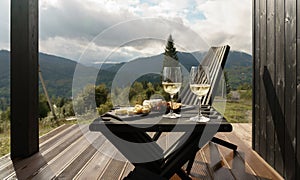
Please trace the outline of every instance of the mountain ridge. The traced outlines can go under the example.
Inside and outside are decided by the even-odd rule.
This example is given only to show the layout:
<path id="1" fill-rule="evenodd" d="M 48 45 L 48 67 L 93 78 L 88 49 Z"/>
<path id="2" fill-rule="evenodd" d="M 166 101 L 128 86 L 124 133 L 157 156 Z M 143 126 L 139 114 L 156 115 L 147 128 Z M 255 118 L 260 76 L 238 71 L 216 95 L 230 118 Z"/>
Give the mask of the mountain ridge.
<path id="1" fill-rule="evenodd" d="M 40 52 L 39 55 L 39 62 L 41 71 L 46 84 L 49 95 L 51 96 L 72 97 L 72 84 L 74 72 L 77 65 L 79 66 L 81 70 L 88 72 L 93 72 L 97 73 L 98 69 L 95 67 L 90 67 L 69 59 L 53 55 Z M 234 89 L 243 83 L 247 83 L 251 84 L 252 80 L 252 56 L 243 52 L 235 51 L 230 51 L 230 52 L 225 65 L 225 71 L 228 71 L 229 83 Z M 6 50 L 0 50 L 0 98 L 9 98 L 10 88 L 9 86 L 10 82 L 10 73 L 9 69 L 10 65 L 10 52 Z M 110 85 L 116 72 L 125 65 L 124 61 L 117 64 L 107 64 L 105 68 L 101 68 L 101 71 L 98 73 L 97 84 L 102 82 Z M 178 57 L 180 62 L 187 70 L 191 66 L 197 64 L 200 58 L 204 57 L 205 53 L 203 52 L 194 52 L 190 53 L 184 52 L 178 52 Z M 148 62 L 148 61 L 161 63 L 163 59 L 163 53 L 148 57 L 143 57 L 132 60 L 131 63 L 135 62 Z"/>

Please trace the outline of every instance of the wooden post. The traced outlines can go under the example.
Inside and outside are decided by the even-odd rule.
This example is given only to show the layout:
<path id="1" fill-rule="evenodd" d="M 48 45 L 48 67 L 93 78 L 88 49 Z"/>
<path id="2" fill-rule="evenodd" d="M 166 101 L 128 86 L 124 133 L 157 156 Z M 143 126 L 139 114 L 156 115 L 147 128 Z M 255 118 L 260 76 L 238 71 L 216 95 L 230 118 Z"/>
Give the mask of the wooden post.
<path id="1" fill-rule="evenodd" d="M 38 0 L 11 0 L 11 159 L 27 157 L 39 151 L 38 132 Z"/>

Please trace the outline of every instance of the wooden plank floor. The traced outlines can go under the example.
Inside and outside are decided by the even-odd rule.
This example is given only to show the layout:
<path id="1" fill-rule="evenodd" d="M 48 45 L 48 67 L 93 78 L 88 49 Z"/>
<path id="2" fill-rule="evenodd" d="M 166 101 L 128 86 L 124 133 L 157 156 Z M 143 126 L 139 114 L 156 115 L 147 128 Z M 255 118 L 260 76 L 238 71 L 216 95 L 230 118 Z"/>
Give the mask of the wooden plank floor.
<path id="1" fill-rule="evenodd" d="M 124 158 L 114 147 L 108 140 L 99 133 L 89 132 L 87 126 L 71 125 L 63 125 L 40 138 L 40 152 L 26 159 L 11 161 L 8 154 L 0 159 L 0 179 L 101 179 L 110 180 L 123 179 L 134 168 L 132 164 L 127 161 L 119 160 Z M 228 141 L 238 145 L 238 151 L 234 152 L 231 150 L 213 143 L 209 143 L 203 148 L 198 153 L 191 172 L 192 179 L 282 179 L 280 175 L 274 170 L 255 152 L 251 148 L 251 132 L 252 125 L 249 123 L 233 124 L 234 131 L 230 133 L 218 133 L 217 137 Z M 168 143 L 160 142 L 161 146 L 168 146 Z M 174 175 L 172 179 L 180 179 L 178 176 Z"/>

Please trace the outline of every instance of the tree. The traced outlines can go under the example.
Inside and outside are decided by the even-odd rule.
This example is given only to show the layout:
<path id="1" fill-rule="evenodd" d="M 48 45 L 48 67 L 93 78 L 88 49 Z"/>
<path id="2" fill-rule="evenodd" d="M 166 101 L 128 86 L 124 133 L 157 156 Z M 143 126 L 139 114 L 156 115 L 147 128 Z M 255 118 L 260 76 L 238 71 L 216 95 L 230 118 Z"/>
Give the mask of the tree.
<path id="1" fill-rule="evenodd" d="M 71 101 L 69 101 L 65 103 L 62 108 L 62 112 L 64 117 L 74 116 L 75 114 L 73 109 L 73 105 Z"/>
<path id="2" fill-rule="evenodd" d="M 131 88 L 130 87 L 129 95 L 129 99 L 132 104 L 142 104 L 143 100 L 147 99 L 146 96 L 143 85 L 141 82 L 134 82 Z"/>
<path id="3" fill-rule="evenodd" d="M 251 90 L 252 89 L 252 85 L 248 83 L 244 83 L 238 86 L 238 90 Z"/>
<path id="4" fill-rule="evenodd" d="M 50 107 L 49 107 L 47 99 L 45 95 L 44 94 L 40 94 L 39 97 L 39 117 L 42 118 L 47 117 L 48 113 L 49 111 L 50 113 Z"/>
<path id="5" fill-rule="evenodd" d="M 83 114 L 87 112 L 89 110 L 93 109 L 93 105 L 97 105 L 95 103 L 95 85 L 89 84 L 75 97 L 73 102 L 74 106 L 73 107 L 75 112 L 79 114 Z"/>
<path id="6" fill-rule="evenodd" d="M 148 82 L 147 85 L 146 89 L 146 93 L 147 99 L 150 99 L 151 95 L 153 95 L 155 92 L 155 90 L 151 82 Z"/>
<path id="7" fill-rule="evenodd" d="M 95 87 L 95 95 L 96 105 L 97 107 L 101 105 L 99 104 L 105 104 L 107 100 L 107 97 L 109 92 L 105 84 L 101 84 Z"/>
<path id="8" fill-rule="evenodd" d="M 113 108 L 113 105 L 109 96 L 108 96 L 107 100 L 105 104 L 99 104 L 101 105 L 97 108 L 99 115 L 101 115 L 107 112 Z"/>
<path id="9" fill-rule="evenodd" d="M 90 84 L 85 87 L 82 92 L 79 93 L 74 99 L 74 107 L 75 112 L 79 114 L 83 114 L 89 110 L 92 110 L 94 105 L 96 105 L 96 107 L 98 107 L 102 104 L 105 104 L 107 101 L 107 97 L 109 92 L 105 84 L 101 84 L 97 86 Z"/>
<path id="10" fill-rule="evenodd" d="M 174 45 L 174 41 L 173 40 L 172 35 L 169 35 L 167 43 L 165 50 L 164 55 L 163 67 L 174 67 L 178 66 L 178 58 L 176 49 Z"/>

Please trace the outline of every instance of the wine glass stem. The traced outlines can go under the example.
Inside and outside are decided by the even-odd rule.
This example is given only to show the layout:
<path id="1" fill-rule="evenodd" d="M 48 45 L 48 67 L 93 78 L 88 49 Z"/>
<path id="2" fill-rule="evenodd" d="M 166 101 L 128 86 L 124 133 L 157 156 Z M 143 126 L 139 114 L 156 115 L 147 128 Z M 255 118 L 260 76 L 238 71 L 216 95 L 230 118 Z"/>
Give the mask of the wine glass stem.
<path id="1" fill-rule="evenodd" d="M 171 99 L 170 113 L 171 114 L 173 114 L 173 101 L 174 95 L 170 95 Z"/>
<path id="2" fill-rule="evenodd" d="M 199 120 L 202 115 L 201 112 L 201 107 L 202 101 L 201 103 L 202 96 L 199 96 L 199 109 L 198 114 Z"/>

